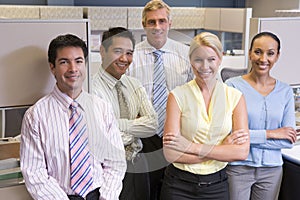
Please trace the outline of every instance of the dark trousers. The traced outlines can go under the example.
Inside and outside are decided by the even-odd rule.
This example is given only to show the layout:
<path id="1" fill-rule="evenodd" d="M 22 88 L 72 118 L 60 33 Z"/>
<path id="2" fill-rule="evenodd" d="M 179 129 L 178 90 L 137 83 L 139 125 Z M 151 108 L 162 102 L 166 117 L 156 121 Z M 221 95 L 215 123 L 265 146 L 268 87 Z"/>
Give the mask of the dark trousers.
<path id="1" fill-rule="evenodd" d="M 86 195 L 86 200 L 99 200 L 100 196 L 99 188 L 96 188 L 96 189 L 88 193 L 87 197 Z M 71 200 L 84 200 L 84 198 L 78 195 L 68 195 L 68 198 Z"/>
<path id="2" fill-rule="evenodd" d="M 144 155 L 145 154 L 139 153 L 133 162 L 131 161 L 127 161 L 127 171 L 123 180 L 123 187 L 120 195 L 119 200 L 150 200 L 150 188 L 149 181 L 148 166 L 147 161 Z"/>
<path id="3" fill-rule="evenodd" d="M 142 138 L 143 146 L 143 152 L 145 153 L 148 164 L 149 169 L 150 187 L 150 199 L 153 200 L 159 200 L 160 196 L 165 167 L 169 164 L 165 159 L 163 153 L 162 146 L 162 138 L 156 135 L 153 136 L 148 138 Z"/>
<path id="4" fill-rule="evenodd" d="M 226 169 L 223 169 L 215 173 L 207 175 L 199 175 L 195 174 L 185 171 L 179 169 L 170 164 L 165 171 L 164 181 L 161 192 L 161 200 L 229 200 L 229 188 L 227 178 Z"/>

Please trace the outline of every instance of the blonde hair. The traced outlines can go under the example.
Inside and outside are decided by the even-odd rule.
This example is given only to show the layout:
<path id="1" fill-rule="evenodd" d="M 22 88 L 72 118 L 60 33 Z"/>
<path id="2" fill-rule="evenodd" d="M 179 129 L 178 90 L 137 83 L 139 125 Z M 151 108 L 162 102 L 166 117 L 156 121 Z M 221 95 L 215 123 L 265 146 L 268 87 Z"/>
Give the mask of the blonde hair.
<path id="1" fill-rule="evenodd" d="M 216 53 L 220 59 L 222 59 L 223 53 L 223 49 L 222 44 L 218 37 L 216 35 L 209 32 L 202 32 L 194 37 L 190 44 L 189 55 L 190 59 L 192 54 L 195 49 L 202 45 L 207 46 L 213 49 Z"/>
<path id="2" fill-rule="evenodd" d="M 146 26 L 146 19 L 147 21 L 146 16 L 147 12 L 152 11 L 154 11 L 160 9 L 166 8 L 167 13 L 169 21 L 171 18 L 170 7 L 164 2 L 161 0 L 152 0 L 148 2 L 145 6 L 142 13 L 142 22 L 143 26 Z"/>

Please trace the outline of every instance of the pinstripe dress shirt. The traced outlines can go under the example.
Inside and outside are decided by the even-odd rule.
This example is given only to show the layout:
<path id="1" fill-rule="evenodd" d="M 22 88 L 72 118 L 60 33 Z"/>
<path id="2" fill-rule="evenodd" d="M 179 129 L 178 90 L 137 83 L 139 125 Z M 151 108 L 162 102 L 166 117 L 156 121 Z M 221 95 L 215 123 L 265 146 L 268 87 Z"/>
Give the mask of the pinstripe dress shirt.
<path id="1" fill-rule="evenodd" d="M 194 75 L 189 61 L 189 55 L 188 57 L 189 47 L 181 43 L 168 38 L 166 43 L 160 50 L 164 52 L 162 56 L 165 70 L 166 82 L 168 91 L 172 90 L 177 86 L 183 85 L 193 79 Z M 152 92 L 153 88 L 154 58 L 153 53 L 156 49 L 149 44 L 147 40 L 146 40 L 136 45 L 133 56 L 133 61 L 128 70 L 127 74 L 138 79 L 146 89 L 147 95 L 150 101 L 152 102 L 153 96 Z"/>
<path id="2" fill-rule="evenodd" d="M 157 125 L 157 116 L 151 104 L 148 99 L 144 88 L 138 80 L 132 77 L 126 75 L 122 75 L 120 79 L 121 83 L 121 89 L 124 95 L 127 100 L 129 111 L 129 119 L 121 119 L 117 93 L 115 86 L 118 80 L 105 71 L 101 66 L 98 72 L 94 76 L 92 82 L 92 93 L 98 96 L 111 103 L 116 117 L 118 119 L 119 129 L 120 129 L 124 145 L 132 144 L 135 149 L 137 154 L 142 148 L 142 144 L 140 138 L 150 137 L 156 133 Z"/>
<path id="3" fill-rule="evenodd" d="M 69 105 L 73 100 L 65 94 L 61 93 L 56 85 L 53 92 L 39 100 L 37 103 L 28 109 L 24 116 L 21 131 L 21 168 L 27 189 L 34 199 L 53 200 L 58 200 L 68 199 L 67 194 L 74 194 L 70 187 L 70 169 L 69 146 L 69 115 L 70 117 Z M 80 104 L 79 108 L 83 111 L 87 122 L 87 126 L 89 137 L 89 147 L 92 159 L 92 170 L 94 182 L 93 181 L 92 189 L 100 188 L 101 200 L 117 200 L 122 188 L 122 180 L 124 176 L 126 168 L 125 152 L 117 125 L 111 106 L 99 98 L 83 91 L 76 100 Z"/>

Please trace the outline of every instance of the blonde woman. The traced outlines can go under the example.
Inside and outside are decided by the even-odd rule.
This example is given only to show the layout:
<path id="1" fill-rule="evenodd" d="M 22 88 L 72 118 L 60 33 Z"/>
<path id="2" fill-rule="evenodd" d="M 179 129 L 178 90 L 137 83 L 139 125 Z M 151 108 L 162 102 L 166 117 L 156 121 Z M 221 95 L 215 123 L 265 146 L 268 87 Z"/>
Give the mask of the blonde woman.
<path id="1" fill-rule="evenodd" d="M 249 150 L 249 139 L 247 113 L 245 101 L 241 92 L 217 80 L 217 73 L 222 60 L 222 46 L 220 41 L 216 35 L 207 32 L 203 32 L 196 36 L 192 41 L 190 46 L 189 55 L 190 62 L 193 68 L 195 79 L 187 83 L 172 90 L 168 98 L 167 107 L 167 113 L 164 131 L 163 143 L 164 153 L 167 160 L 172 163 L 166 169 L 162 188 L 161 197 L 162 200 L 216 199 L 229 199 L 229 194 L 226 170 L 227 162 L 237 160 L 243 160 L 247 157 Z"/>

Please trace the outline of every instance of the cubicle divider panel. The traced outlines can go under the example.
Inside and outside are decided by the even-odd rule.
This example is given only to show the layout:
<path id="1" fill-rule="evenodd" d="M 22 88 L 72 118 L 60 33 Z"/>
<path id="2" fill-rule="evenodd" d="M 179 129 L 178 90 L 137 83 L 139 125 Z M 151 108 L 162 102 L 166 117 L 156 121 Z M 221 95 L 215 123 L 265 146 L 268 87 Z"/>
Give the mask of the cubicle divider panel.
<path id="1" fill-rule="evenodd" d="M 50 71 L 47 55 L 48 45 L 52 39 L 61 34 L 71 33 L 78 36 L 88 43 L 89 28 L 88 20 L 80 20 L 12 20 L 0 20 L 0 30 L 1 34 L 0 41 L 1 46 L 0 51 L 0 108 L 28 105 L 34 104 L 37 100 L 52 90 L 55 83 L 54 78 Z M 88 78 L 85 84 L 85 88 L 88 89 Z"/>

